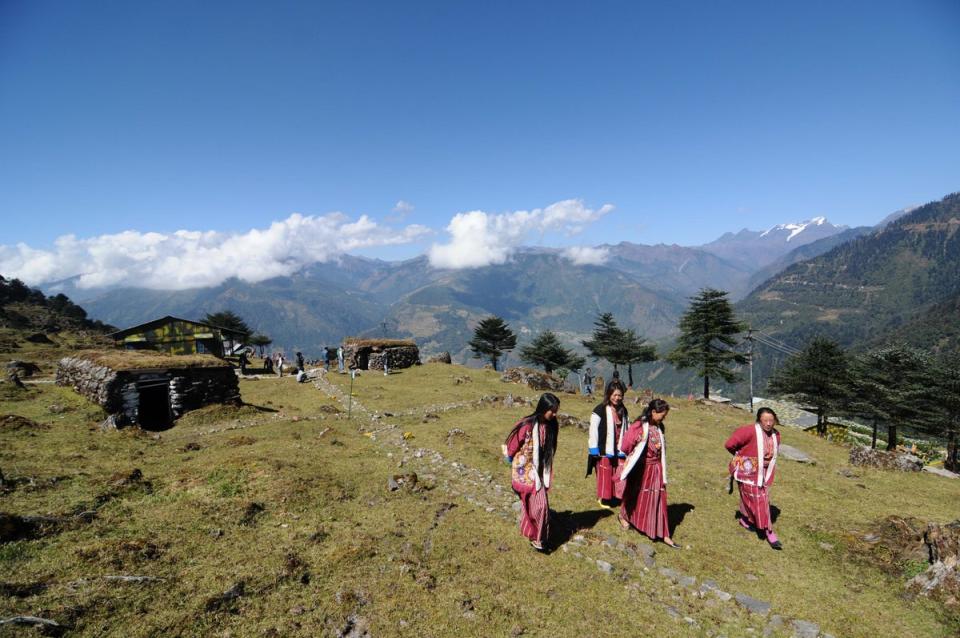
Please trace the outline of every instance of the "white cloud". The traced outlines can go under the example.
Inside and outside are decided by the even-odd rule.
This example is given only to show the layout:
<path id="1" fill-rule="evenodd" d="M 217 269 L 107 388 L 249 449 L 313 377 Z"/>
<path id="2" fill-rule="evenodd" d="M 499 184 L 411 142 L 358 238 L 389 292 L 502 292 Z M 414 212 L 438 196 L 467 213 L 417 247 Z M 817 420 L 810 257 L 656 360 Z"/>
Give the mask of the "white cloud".
<path id="1" fill-rule="evenodd" d="M 478 211 L 459 213 L 452 218 L 446 229 L 451 237 L 447 244 L 433 244 L 428 253 L 430 262 L 433 266 L 443 268 L 469 268 L 504 263 L 522 242 L 532 234 L 559 231 L 574 235 L 614 209 L 609 203 L 597 209 L 586 208 L 582 200 L 572 199 L 557 202 L 543 209 L 495 214 Z"/>
<path id="2" fill-rule="evenodd" d="M 395 205 L 392 210 L 396 213 L 404 215 L 408 214 L 415 209 L 414 205 L 408 202 L 403 200 L 399 200 Z"/>
<path id="3" fill-rule="evenodd" d="M 600 265 L 606 262 L 609 257 L 609 249 L 602 247 L 576 246 L 572 246 L 563 250 L 562 254 L 576 265 Z"/>
<path id="4" fill-rule="evenodd" d="M 7 277 L 16 277 L 31 285 L 80 275 L 78 285 L 85 288 L 102 286 L 123 285 L 161 289 L 180 289 L 215 285 L 232 276 L 252 282 L 291 274 L 306 264 L 330 260 L 343 252 L 369 247 L 410 243 L 430 233 L 430 229 L 420 225 L 409 225 L 400 229 L 381 226 L 365 215 L 353 220 L 340 212 L 319 216 L 292 215 L 263 229 L 253 229 L 243 234 L 181 230 L 170 234 L 130 231 L 84 239 L 69 234 L 58 238 L 52 250 L 39 250 L 22 243 L 12 246 L 0 245 L 0 273 Z"/>

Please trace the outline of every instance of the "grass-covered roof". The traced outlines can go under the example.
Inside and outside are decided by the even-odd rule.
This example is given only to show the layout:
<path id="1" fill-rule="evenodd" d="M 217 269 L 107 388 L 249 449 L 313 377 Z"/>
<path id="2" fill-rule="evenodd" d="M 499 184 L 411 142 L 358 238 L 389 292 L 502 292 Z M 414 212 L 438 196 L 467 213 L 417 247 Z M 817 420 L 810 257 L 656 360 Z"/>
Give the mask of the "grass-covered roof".
<path id="1" fill-rule="evenodd" d="M 226 367 L 228 363 L 211 355 L 202 354 L 176 355 L 155 351 L 127 350 L 84 350 L 70 355 L 75 358 L 84 359 L 109 368 L 116 371 L 163 368 L 203 368 Z"/>

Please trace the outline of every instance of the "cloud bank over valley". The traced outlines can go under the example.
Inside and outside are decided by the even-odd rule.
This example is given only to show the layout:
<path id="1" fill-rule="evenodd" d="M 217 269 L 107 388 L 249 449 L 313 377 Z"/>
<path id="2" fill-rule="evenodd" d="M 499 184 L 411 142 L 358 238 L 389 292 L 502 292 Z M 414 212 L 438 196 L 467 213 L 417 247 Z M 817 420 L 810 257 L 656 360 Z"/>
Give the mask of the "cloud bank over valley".
<path id="1" fill-rule="evenodd" d="M 340 211 L 318 216 L 295 213 L 266 227 L 239 233 L 187 230 L 165 233 L 132 230 L 86 238 L 69 235 L 59 237 L 50 249 L 35 248 L 26 244 L 0 245 L 0 274 L 8 278 L 17 277 L 31 286 L 78 276 L 76 285 L 81 288 L 125 286 L 172 290 L 216 286 L 232 276 L 251 283 L 292 274 L 308 264 L 331 261 L 342 254 L 375 247 L 412 244 L 437 233 L 421 223 L 395 226 L 377 222 L 364 214 L 354 220 Z M 505 263 L 524 242 L 554 231 L 572 237 L 614 209 L 609 203 L 594 210 L 575 198 L 528 211 L 492 213 L 477 210 L 455 214 L 446 227 L 448 241 L 433 243 L 426 253 L 433 267 L 451 269 L 472 268 Z M 564 248 L 561 253 L 576 264 L 601 263 L 606 259 L 606 250 L 582 246 Z M 414 205 L 401 199 L 385 222 L 398 223 L 413 212 Z"/>

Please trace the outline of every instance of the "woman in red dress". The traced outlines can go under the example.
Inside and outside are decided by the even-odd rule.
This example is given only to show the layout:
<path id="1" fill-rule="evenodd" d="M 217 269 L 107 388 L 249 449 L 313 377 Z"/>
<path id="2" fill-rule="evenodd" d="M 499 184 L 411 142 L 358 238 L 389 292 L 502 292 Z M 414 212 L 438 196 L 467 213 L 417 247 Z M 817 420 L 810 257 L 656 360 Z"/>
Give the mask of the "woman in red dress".
<path id="1" fill-rule="evenodd" d="M 725 447 L 734 457 L 729 466 L 730 474 L 738 483 L 740 493 L 739 524 L 750 531 L 757 531 L 763 535 L 774 550 L 782 550 L 782 544 L 772 528 L 769 499 L 769 490 L 773 483 L 778 450 L 780 442 L 780 434 L 774 427 L 780 423 L 772 409 L 763 407 L 758 410 L 755 423 L 738 428 L 725 443 Z"/>
<path id="2" fill-rule="evenodd" d="M 627 455 L 620 468 L 619 479 L 623 489 L 623 496 L 619 521 L 624 530 L 633 527 L 653 540 L 661 539 L 667 546 L 677 549 L 681 548 L 671 538 L 668 521 L 666 484 L 667 480 L 664 427 L 664 420 L 669 410 L 669 404 L 662 399 L 653 399 L 640 417 L 630 425 L 621 442 L 621 450 Z"/>
<path id="3" fill-rule="evenodd" d="M 616 498 L 614 476 L 624 455 L 620 449 L 620 443 L 627 426 L 627 409 L 622 403 L 626 388 L 621 381 L 614 379 L 606 387 L 603 402 L 596 406 L 591 414 L 588 437 L 588 446 L 587 477 L 596 469 L 597 498 L 601 507 L 612 509 Z"/>
<path id="4" fill-rule="evenodd" d="M 520 420 L 507 436 L 503 449 L 506 459 L 511 464 L 512 488 L 520 499 L 521 506 L 520 527 L 521 534 L 530 540 L 532 547 L 541 552 L 548 537 L 549 510 L 548 492 L 552 482 L 552 462 L 556 448 L 559 427 L 556 417 L 560 401 L 553 393 L 544 393 L 540 398 L 534 413 Z"/>

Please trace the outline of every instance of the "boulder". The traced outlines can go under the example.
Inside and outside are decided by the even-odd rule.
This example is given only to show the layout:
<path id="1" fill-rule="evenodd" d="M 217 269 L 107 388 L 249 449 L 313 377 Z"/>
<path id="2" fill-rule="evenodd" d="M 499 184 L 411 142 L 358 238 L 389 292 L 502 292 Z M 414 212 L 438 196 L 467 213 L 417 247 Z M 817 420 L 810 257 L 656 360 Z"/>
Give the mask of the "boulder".
<path id="1" fill-rule="evenodd" d="M 792 446 L 785 444 L 781 444 L 778 449 L 779 456 L 796 462 L 810 464 L 816 464 L 815 460 L 804 452 Z"/>
<path id="2" fill-rule="evenodd" d="M 559 413 L 557 416 L 558 423 L 561 428 L 570 427 L 575 427 L 586 432 L 589 428 L 589 423 L 573 415 L 563 413 Z"/>
<path id="3" fill-rule="evenodd" d="M 887 452 L 862 446 L 855 446 L 850 449 L 849 460 L 851 465 L 858 466 L 872 467 L 880 469 L 909 472 L 922 471 L 923 463 L 921 459 L 909 453 L 896 451 Z"/>
<path id="4" fill-rule="evenodd" d="M 947 478 L 955 479 L 960 478 L 960 474 L 958 474 L 942 468 L 930 466 L 924 466 L 922 471 L 934 474 Z"/>
<path id="5" fill-rule="evenodd" d="M 30 362 L 16 360 L 12 360 L 7 363 L 6 367 L 8 375 L 16 375 L 20 377 L 29 377 L 41 371 L 38 365 Z"/>
<path id="6" fill-rule="evenodd" d="M 532 389 L 540 391 L 546 391 L 559 392 L 563 391 L 564 385 L 564 381 L 549 374 L 528 368 L 520 367 L 514 367 L 506 370 L 501 377 L 501 381 L 525 384 Z"/>
<path id="7" fill-rule="evenodd" d="M 426 361 L 426 363 L 435 363 L 452 364 L 452 359 L 450 353 L 445 351 L 433 356 L 429 357 Z"/>

